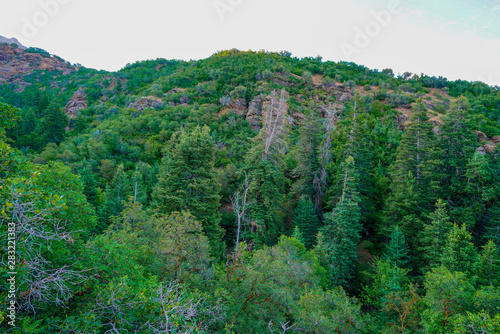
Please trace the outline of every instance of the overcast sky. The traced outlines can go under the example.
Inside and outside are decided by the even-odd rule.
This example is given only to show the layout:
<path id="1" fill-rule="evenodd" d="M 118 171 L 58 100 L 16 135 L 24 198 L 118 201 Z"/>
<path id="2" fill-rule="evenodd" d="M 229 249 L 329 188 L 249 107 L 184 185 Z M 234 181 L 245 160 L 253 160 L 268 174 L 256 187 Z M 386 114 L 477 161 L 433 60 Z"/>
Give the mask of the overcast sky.
<path id="1" fill-rule="evenodd" d="M 324 60 L 352 61 L 374 69 L 392 68 L 395 73 L 411 72 L 446 77 L 451 80 L 460 79 L 485 82 L 491 85 L 500 85 L 500 0 L 311 0 L 307 1 L 287 0 L 145 0 L 138 1 L 119 0 L 0 0 L 0 36 L 18 38 L 24 45 L 40 47 L 71 62 L 98 69 L 117 70 L 128 64 L 139 60 L 159 58 L 178 59 L 204 59 L 219 50 L 234 48 L 249 50 L 290 51 L 294 56 L 301 57 L 321 55 Z"/>

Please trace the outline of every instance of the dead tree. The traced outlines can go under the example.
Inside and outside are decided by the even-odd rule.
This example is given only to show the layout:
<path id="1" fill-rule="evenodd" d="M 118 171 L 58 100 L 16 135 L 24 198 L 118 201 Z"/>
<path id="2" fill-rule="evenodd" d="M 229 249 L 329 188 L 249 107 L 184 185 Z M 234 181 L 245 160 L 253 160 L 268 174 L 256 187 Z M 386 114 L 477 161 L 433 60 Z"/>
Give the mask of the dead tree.
<path id="1" fill-rule="evenodd" d="M 247 198 L 249 190 L 253 184 L 254 180 L 249 182 L 247 175 L 245 173 L 245 182 L 242 190 L 235 193 L 230 197 L 233 209 L 236 215 L 237 219 L 237 230 L 235 252 L 237 258 L 238 254 L 238 250 L 241 231 L 242 225 L 246 218 L 246 211 L 248 207 L 249 203 Z"/>

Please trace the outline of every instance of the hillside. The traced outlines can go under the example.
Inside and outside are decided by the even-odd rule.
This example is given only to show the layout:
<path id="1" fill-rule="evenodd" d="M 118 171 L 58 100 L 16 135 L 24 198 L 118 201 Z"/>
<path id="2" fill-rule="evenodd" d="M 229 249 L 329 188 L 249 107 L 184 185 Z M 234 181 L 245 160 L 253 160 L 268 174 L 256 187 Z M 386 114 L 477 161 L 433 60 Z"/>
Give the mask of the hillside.
<path id="1" fill-rule="evenodd" d="M 19 268 L 16 305 L 22 325 L 37 328 L 33 333 L 138 332 L 173 329 L 180 333 L 262 333 L 274 331 L 296 333 L 371 333 L 470 332 L 462 328 L 494 333 L 500 329 L 500 257 L 498 251 L 500 244 L 500 90 L 480 82 L 455 81 L 410 73 L 395 75 L 391 69 L 376 71 L 353 63 L 325 61 L 319 57 L 298 59 L 287 52 L 225 50 L 198 61 L 156 59 L 132 63 L 117 72 L 98 71 L 69 63 L 43 50 L 0 44 L 0 114 L 4 119 L 0 136 L 2 223 L 0 230 L 7 237 L 7 221 L 17 221 L 20 231 L 16 258 Z"/>

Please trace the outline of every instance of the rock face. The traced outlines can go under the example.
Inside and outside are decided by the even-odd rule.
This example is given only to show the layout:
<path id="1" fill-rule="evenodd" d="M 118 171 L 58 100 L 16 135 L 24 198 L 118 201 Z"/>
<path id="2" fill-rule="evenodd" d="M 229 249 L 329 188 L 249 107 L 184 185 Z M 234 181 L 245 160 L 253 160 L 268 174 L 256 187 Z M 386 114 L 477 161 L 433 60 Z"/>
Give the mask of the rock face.
<path id="1" fill-rule="evenodd" d="M 69 118 L 73 119 L 76 118 L 79 111 L 87 107 L 88 107 L 87 96 L 85 92 L 80 88 L 73 95 L 70 99 L 65 108 L 65 111 Z"/>
<path id="2" fill-rule="evenodd" d="M 0 37 L 0 43 L 15 44 L 20 48 L 22 49 L 26 49 L 26 47 L 21 44 L 16 38 L 8 38 L 1 36 Z"/>
<path id="3" fill-rule="evenodd" d="M 500 136 L 493 136 L 491 139 L 492 142 L 496 144 L 500 143 Z"/>
<path id="4" fill-rule="evenodd" d="M 250 123 L 254 131 L 259 131 L 261 127 L 260 121 L 261 121 L 262 112 L 263 108 L 263 104 L 262 99 L 260 95 L 258 95 L 251 101 L 246 116 L 247 121 Z"/>
<path id="5" fill-rule="evenodd" d="M 138 110 L 136 111 L 142 112 L 144 109 L 149 108 L 153 108 L 157 109 L 163 107 L 163 103 L 161 99 L 151 96 L 147 96 L 149 97 L 143 97 L 132 103 L 128 106 L 129 109 L 134 108 Z"/>
<path id="6" fill-rule="evenodd" d="M 231 108 L 235 114 L 240 115 L 238 116 L 243 116 L 247 115 L 247 111 L 248 109 L 246 100 L 242 98 L 238 98 L 230 101 L 229 108 Z"/>
<path id="7" fill-rule="evenodd" d="M 56 57 L 45 55 L 38 53 L 27 53 L 24 49 L 10 45 L 0 43 L 0 83 L 5 82 L 13 81 L 22 83 L 20 77 L 29 74 L 34 70 L 51 71 L 61 71 L 65 75 L 66 75 L 79 69 L 67 63 Z"/>

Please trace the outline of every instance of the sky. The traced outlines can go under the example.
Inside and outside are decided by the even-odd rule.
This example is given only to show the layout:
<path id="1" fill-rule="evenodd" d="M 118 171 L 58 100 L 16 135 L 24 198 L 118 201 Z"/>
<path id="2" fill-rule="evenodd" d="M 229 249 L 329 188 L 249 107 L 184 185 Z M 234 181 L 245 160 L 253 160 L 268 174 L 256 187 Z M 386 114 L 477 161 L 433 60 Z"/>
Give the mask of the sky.
<path id="1" fill-rule="evenodd" d="M 407 72 L 445 77 L 452 80 L 482 81 L 490 85 L 500 85 L 500 0 L 311 0 L 307 1 L 287 0 L 145 0 L 138 1 L 120 0 L 0 0 L 0 35 L 8 38 L 15 37 L 24 45 L 39 47 L 68 61 L 92 68 L 115 71 L 134 61 L 159 58 L 190 60 L 205 58 L 220 50 L 235 48 L 242 50 L 290 51 L 295 57 L 311 57 L 322 56 L 323 60 L 350 61 L 375 69 L 392 68 L 395 74 Z"/>

